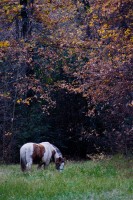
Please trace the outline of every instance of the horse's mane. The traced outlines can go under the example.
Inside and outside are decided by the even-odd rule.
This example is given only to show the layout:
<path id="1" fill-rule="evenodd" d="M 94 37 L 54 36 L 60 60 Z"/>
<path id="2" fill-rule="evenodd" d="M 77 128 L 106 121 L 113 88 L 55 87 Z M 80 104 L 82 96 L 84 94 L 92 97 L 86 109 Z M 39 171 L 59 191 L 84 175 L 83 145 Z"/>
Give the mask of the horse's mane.
<path id="1" fill-rule="evenodd" d="M 60 151 L 56 146 L 52 144 L 52 145 L 56 150 L 56 151 L 59 155 L 60 156 L 62 157 L 62 153 Z"/>

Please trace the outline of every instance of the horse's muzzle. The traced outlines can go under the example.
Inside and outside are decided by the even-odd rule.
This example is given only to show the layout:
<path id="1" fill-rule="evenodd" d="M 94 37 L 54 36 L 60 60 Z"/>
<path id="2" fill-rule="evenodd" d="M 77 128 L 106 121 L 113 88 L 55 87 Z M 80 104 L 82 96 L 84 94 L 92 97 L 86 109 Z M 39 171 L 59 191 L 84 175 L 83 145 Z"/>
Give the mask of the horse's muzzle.
<path id="1" fill-rule="evenodd" d="M 58 170 L 61 172 L 62 170 L 63 172 L 64 167 L 64 163 L 65 162 L 61 163 Z"/>

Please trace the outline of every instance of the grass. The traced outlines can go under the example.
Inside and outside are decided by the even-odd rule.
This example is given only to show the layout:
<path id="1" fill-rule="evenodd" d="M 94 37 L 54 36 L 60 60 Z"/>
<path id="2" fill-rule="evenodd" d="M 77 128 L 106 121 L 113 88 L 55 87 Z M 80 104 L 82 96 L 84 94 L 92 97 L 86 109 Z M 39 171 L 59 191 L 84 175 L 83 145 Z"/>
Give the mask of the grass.
<path id="1" fill-rule="evenodd" d="M 30 173 L 21 173 L 19 165 L 0 165 L 0 199 L 3 200 L 133 200 L 133 173 L 132 169 L 133 161 L 120 156 L 115 156 L 115 157 L 99 161 L 75 162 L 71 162 L 69 161 L 66 163 L 64 171 L 60 173 L 55 169 L 53 164 L 49 165 L 48 169 L 44 170 L 37 170 L 35 165 Z"/>

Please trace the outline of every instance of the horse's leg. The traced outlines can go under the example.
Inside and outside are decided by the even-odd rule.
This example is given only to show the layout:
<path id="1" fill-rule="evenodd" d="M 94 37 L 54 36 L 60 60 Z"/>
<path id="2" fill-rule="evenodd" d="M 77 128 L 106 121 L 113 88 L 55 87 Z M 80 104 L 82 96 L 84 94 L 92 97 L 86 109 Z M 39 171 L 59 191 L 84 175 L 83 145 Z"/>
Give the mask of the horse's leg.
<path id="1" fill-rule="evenodd" d="M 43 164 L 44 166 L 44 163 L 39 163 L 37 167 L 37 169 L 41 169 L 42 167 Z"/>
<path id="2" fill-rule="evenodd" d="M 29 170 L 30 170 L 33 162 L 32 156 L 31 156 L 30 152 L 26 152 L 26 162 L 27 160 L 26 169 Z"/>
<path id="3" fill-rule="evenodd" d="M 48 169 L 47 168 L 50 162 L 50 160 L 47 160 L 44 164 L 43 162 L 44 166 L 43 165 L 44 169 Z"/>
<path id="4" fill-rule="evenodd" d="M 46 169 L 48 165 L 45 164 L 47 163 L 44 163 L 43 168 Z"/>
<path id="5" fill-rule="evenodd" d="M 39 163 L 37 169 L 41 169 L 42 167 L 42 165 L 45 170 L 49 164 L 50 163 L 41 162 L 43 163 Z"/>
<path id="6" fill-rule="evenodd" d="M 32 163 L 32 158 L 27 164 L 26 166 L 27 170 L 30 170 L 33 162 Z"/>

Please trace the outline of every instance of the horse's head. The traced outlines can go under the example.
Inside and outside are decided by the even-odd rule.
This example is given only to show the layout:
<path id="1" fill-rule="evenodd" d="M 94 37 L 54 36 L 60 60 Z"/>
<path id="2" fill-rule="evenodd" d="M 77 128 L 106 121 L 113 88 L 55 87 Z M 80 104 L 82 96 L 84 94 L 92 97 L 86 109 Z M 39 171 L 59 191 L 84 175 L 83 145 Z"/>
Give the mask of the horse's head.
<path id="1" fill-rule="evenodd" d="M 62 171 L 64 168 L 64 158 L 60 157 L 58 158 L 56 158 L 55 162 L 56 168 L 57 170 Z"/>

